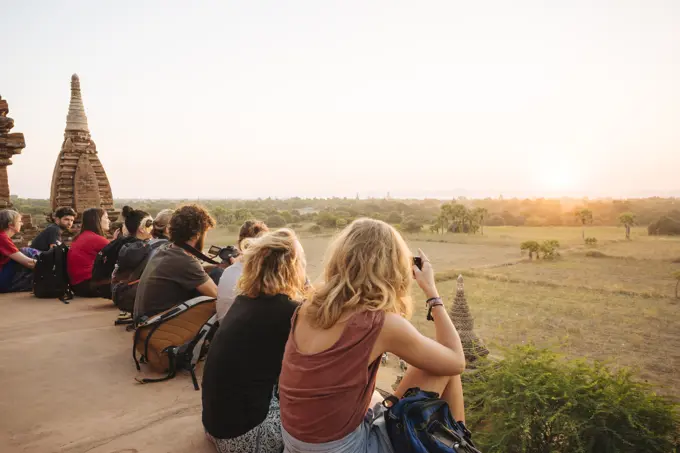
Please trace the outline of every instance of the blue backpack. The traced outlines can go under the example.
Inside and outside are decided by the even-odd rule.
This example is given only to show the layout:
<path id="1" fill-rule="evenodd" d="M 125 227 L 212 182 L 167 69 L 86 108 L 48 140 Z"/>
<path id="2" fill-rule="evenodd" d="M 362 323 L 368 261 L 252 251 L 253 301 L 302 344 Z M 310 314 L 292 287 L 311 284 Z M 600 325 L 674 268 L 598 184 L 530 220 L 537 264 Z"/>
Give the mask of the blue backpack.
<path id="1" fill-rule="evenodd" d="M 401 399 L 391 396 L 386 399 L 384 404 L 388 407 L 385 417 L 386 428 L 395 453 L 481 453 L 474 446 L 471 440 L 471 434 L 465 427 L 463 423 L 455 421 L 446 402 L 440 399 L 437 393 L 422 391 L 418 388 L 410 388 Z"/>

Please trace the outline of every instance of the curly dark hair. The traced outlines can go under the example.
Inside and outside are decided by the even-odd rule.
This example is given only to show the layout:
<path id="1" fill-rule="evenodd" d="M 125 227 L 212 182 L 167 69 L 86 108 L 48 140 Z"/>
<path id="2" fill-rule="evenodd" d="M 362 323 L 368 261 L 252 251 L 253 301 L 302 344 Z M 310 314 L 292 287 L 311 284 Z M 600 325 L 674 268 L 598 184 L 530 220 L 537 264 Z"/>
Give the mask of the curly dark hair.
<path id="1" fill-rule="evenodd" d="M 55 212 L 53 218 L 58 218 L 60 219 L 67 216 L 71 216 L 76 217 L 77 215 L 76 211 L 73 208 L 69 207 L 59 207 Z"/>
<path id="2" fill-rule="evenodd" d="M 247 220 L 240 228 L 239 236 L 237 245 L 240 247 L 243 240 L 247 238 L 253 238 L 258 237 L 262 233 L 270 231 L 267 226 L 264 222 L 256 220 Z"/>
<path id="3" fill-rule="evenodd" d="M 186 205 L 176 209 L 170 221 L 170 238 L 173 243 L 185 243 L 215 226 L 215 221 L 210 215 L 207 210 L 200 206 L 196 205 Z"/>

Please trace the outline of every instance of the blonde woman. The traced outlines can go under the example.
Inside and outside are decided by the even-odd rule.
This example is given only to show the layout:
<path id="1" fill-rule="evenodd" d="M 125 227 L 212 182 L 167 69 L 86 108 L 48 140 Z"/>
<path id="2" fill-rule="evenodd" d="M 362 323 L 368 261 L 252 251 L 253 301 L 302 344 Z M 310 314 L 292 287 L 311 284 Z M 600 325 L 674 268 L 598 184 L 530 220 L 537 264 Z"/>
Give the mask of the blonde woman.
<path id="1" fill-rule="evenodd" d="M 466 364 L 459 336 L 445 309 L 435 286 L 433 269 L 427 257 L 421 251 L 422 271 L 413 265 L 412 256 L 400 234 L 385 222 L 360 218 L 347 227 L 330 247 L 324 272 L 324 282 L 294 316 L 293 325 L 286 348 L 279 382 L 283 439 L 287 452 L 375 452 L 392 451 L 384 428 L 370 407 L 381 399 L 374 392 L 376 377 L 382 354 L 390 351 L 411 365 L 395 394 L 399 397 L 409 388 L 415 387 L 439 393 L 449 404 L 458 421 L 464 418 L 460 376 Z M 407 319 L 411 312 L 410 290 L 413 277 L 424 292 L 434 320 L 436 340 L 429 339 L 418 332 Z"/>
<path id="2" fill-rule="evenodd" d="M 204 429 L 220 453 L 235 452 L 279 453 L 283 448 L 278 396 L 272 394 L 279 378 L 284 348 L 290 332 L 291 320 L 305 287 L 306 277 L 306 263 L 303 249 L 292 230 L 282 229 L 248 240 L 243 257 L 243 272 L 238 284 L 239 293 L 211 343 L 204 371 L 202 391 Z"/>

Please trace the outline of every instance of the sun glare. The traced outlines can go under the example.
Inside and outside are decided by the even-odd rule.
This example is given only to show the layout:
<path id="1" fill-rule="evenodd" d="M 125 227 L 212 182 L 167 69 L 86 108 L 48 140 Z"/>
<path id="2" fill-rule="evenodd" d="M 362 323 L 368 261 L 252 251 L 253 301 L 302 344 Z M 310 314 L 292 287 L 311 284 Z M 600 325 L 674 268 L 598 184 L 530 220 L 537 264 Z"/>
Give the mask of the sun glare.
<path id="1" fill-rule="evenodd" d="M 555 196 L 560 195 L 566 195 L 578 189 L 580 177 L 579 173 L 576 167 L 573 163 L 563 160 L 552 160 L 542 163 L 535 171 L 535 175 L 538 190 L 548 192 L 543 195 Z"/>

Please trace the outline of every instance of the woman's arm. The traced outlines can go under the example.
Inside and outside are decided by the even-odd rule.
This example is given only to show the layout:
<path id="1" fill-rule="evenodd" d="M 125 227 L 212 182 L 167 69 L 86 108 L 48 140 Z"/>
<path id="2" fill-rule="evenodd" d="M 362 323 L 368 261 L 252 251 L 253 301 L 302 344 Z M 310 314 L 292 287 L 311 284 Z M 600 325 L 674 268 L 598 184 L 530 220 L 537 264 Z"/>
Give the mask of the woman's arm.
<path id="1" fill-rule="evenodd" d="M 37 261 L 33 259 L 28 257 L 21 252 L 19 251 L 9 256 L 9 258 L 15 261 L 25 267 L 30 269 L 34 269 L 36 262 Z"/>
<path id="2" fill-rule="evenodd" d="M 388 314 L 376 346 L 380 351 L 374 349 L 373 353 L 391 352 L 415 367 L 436 375 L 445 376 L 457 375 L 463 372 L 465 368 L 465 358 L 459 335 L 443 305 L 433 306 L 431 313 L 434 320 L 436 341 L 424 336 L 407 320 L 396 314 Z M 427 257 L 420 251 L 423 262 L 422 271 L 414 265 L 414 272 L 416 280 L 428 299 L 439 297 L 434 280 L 434 271 Z"/>

